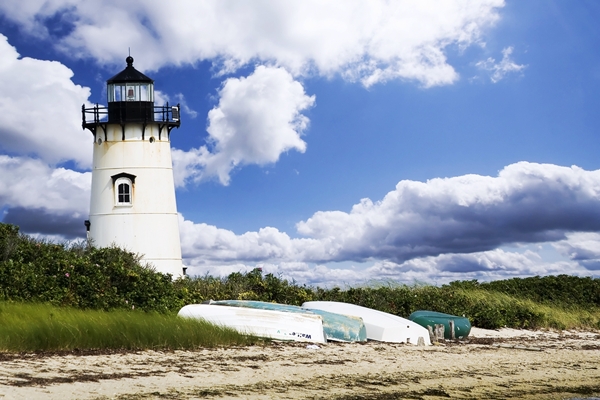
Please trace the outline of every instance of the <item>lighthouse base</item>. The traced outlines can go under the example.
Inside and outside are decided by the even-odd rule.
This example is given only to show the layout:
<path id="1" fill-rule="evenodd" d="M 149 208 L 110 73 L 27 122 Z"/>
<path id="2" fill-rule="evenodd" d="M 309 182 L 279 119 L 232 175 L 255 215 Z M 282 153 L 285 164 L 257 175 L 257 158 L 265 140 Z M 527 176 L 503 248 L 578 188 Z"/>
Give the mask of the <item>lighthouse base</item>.
<path id="1" fill-rule="evenodd" d="M 90 214 L 90 238 L 94 246 L 103 247 L 118 246 L 125 250 L 134 252 L 140 256 L 142 264 L 147 264 L 157 272 L 172 275 L 173 280 L 183 276 L 183 269 L 178 224 L 178 217 L 177 213 L 167 214 L 141 214 L 125 213 L 126 209 L 120 209 L 122 213 L 97 215 Z"/>

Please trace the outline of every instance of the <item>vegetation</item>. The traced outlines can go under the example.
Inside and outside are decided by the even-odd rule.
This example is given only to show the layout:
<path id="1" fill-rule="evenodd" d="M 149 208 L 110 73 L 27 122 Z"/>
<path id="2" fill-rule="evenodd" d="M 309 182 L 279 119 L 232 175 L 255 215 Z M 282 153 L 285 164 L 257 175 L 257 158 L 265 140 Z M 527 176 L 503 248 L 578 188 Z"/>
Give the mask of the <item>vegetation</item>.
<path id="1" fill-rule="evenodd" d="M 40 241 L 19 233 L 18 228 L 12 225 L 0 224 L 0 299 L 19 301 L 48 303 L 61 306 L 71 306 L 79 308 L 108 310 L 115 309 L 134 309 L 139 306 L 146 311 L 168 311 L 178 306 L 178 294 L 169 276 L 159 274 L 140 264 L 139 259 L 135 254 L 116 248 L 96 248 L 89 246 L 84 242 L 72 245 L 56 244 Z"/>
<path id="2" fill-rule="evenodd" d="M 84 242 L 72 245 L 50 243 L 22 235 L 15 226 L 0 223 L 0 305 L 6 309 L 8 302 L 48 304 L 57 307 L 68 307 L 67 315 L 84 310 L 95 318 L 103 314 L 90 311 L 122 311 L 114 313 L 117 326 L 127 319 L 162 318 L 170 324 L 176 324 L 175 314 L 184 305 L 208 300 L 233 299 L 261 300 L 298 305 L 311 300 L 343 301 L 381 310 L 406 317 L 415 310 L 426 309 L 469 317 L 474 326 L 493 329 L 505 326 L 517 328 L 589 328 L 600 329 L 600 279 L 564 275 L 513 279 L 484 283 L 473 281 L 457 281 L 443 286 L 414 285 L 410 286 L 394 284 L 348 288 L 335 287 L 330 289 L 301 285 L 256 269 L 247 273 L 235 273 L 223 278 L 209 276 L 172 280 L 170 276 L 157 273 L 140 263 L 138 255 L 116 248 L 96 248 Z M 165 342 L 165 347 L 179 347 L 175 342 Z M 59 315 L 42 307 L 42 314 Z M 36 313 L 35 309 L 22 308 L 22 312 Z M 41 318 L 50 328 L 49 318 Z M 90 328 L 75 328 L 86 333 Z M 110 333 L 123 331 L 111 328 Z M 131 347 L 143 346 L 132 342 Z"/>
<path id="3" fill-rule="evenodd" d="M 109 312 L 93 310 L 79 310 L 68 307 L 59 307 L 43 304 L 20 304 L 5 302 L 0 304 L 0 351 L 18 352 L 27 351 L 66 351 L 78 349 L 124 349 L 131 350 L 154 349 L 189 349 L 210 347 L 255 344 L 259 342 L 258 338 L 242 335 L 231 329 L 215 326 L 203 321 L 179 318 L 173 314 L 165 314 L 124 311 L 115 311 Z"/>

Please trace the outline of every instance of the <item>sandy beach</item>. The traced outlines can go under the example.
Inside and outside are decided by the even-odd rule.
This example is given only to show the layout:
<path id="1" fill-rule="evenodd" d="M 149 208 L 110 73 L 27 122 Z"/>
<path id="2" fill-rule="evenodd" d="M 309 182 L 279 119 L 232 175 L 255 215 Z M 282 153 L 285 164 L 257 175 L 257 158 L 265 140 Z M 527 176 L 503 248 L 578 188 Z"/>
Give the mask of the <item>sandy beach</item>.
<path id="1" fill-rule="evenodd" d="M 111 354 L 81 353 L 59 354 L 0 354 L 0 399 L 218 399 L 229 398 L 252 399 L 443 399 L 567 399 L 600 396 L 600 332 L 549 332 L 506 329 L 495 331 L 473 328 L 471 335 L 465 341 L 447 342 L 425 347 L 371 342 L 364 344 L 347 344 L 331 343 L 315 346 L 305 344 L 276 342 L 261 346 L 165 352 L 118 352 Z"/>

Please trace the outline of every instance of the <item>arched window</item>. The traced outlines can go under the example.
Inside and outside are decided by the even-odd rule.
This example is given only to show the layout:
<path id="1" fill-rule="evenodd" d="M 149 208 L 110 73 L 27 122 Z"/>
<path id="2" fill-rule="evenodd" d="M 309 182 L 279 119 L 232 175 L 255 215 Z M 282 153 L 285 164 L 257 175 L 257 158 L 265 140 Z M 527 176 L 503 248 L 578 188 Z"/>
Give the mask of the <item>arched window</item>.
<path id="1" fill-rule="evenodd" d="M 125 173 L 122 173 L 112 176 L 114 188 L 115 200 L 115 206 L 131 206 L 133 203 L 133 185 L 135 181 L 135 176 L 130 174 Z"/>
<path id="2" fill-rule="evenodd" d="M 126 178 L 121 178 L 116 182 L 117 194 L 117 205 L 129 205 L 132 203 L 131 198 L 131 192 L 132 194 L 131 186 L 131 182 Z"/>

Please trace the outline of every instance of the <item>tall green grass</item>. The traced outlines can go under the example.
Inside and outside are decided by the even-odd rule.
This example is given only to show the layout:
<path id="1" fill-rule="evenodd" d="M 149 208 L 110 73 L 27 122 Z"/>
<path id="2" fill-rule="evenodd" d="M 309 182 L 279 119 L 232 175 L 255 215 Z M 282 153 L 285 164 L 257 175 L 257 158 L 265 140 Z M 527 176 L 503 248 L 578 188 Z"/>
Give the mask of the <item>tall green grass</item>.
<path id="1" fill-rule="evenodd" d="M 180 318 L 176 315 L 117 310 L 109 312 L 90 310 L 81 310 L 65 307 L 57 307 L 45 304 L 29 304 L 0 302 L 0 352 L 61 351 L 96 349 L 156 350 L 175 349 L 191 349 L 220 346 L 241 346 L 259 343 L 259 338 L 242 335 L 231 329 L 215 326 L 204 321 Z"/>
<path id="2" fill-rule="evenodd" d="M 452 293 L 456 302 L 441 312 L 446 312 L 468 316 L 474 326 L 493 329 L 504 327 L 530 329 L 549 328 L 562 330 L 567 329 L 600 329 L 600 308 L 595 306 L 583 306 L 575 304 L 558 304 L 547 302 L 539 302 L 526 298 L 499 292 L 473 288 L 471 289 L 455 289 Z"/>
<path id="3" fill-rule="evenodd" d="M 416 310 L 430 310 L 468 317 L 472 325 L 482 328 L 495 329 L 505 327 L 529 329 L 547 328 L 562 329 L 600 329 L 600 307 L 590 302 L 580 304 L 569 299 L 564 301 L 538 299 L 533 300 L 524 293 L 520 295 L 513 293 L 509 294 L 491 289 L 483 285 L 462 285 L 454 283 L 440 287 L 424 285 L 413 286 L 395 285 L 341 289 L 317 289 L 314 295 L 315 300 L 338 301 L 351 303 L 406 317 Z"/>

